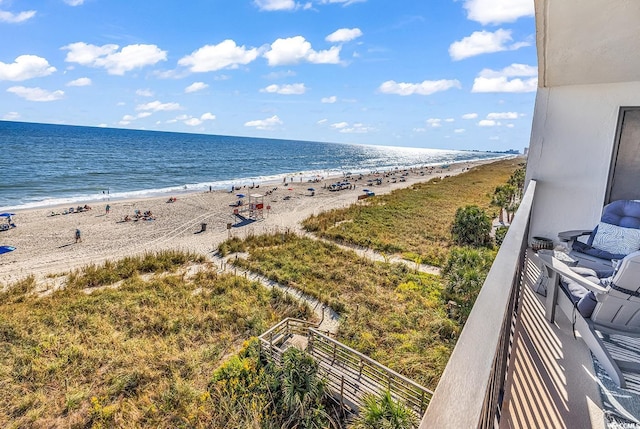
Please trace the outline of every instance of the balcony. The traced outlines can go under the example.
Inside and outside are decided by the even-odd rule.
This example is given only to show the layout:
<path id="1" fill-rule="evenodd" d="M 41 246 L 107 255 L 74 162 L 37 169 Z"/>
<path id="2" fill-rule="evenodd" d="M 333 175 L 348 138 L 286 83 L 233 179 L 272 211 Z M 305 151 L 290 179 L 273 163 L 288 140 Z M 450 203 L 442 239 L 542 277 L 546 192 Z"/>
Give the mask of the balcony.
<path id="1" fill-rule="evenodd" d="M 527 241 L 531 211 L 534 201 L 536 182 L 531 180 L 518 211 L 498 254 L 421 423 L 420 428 L 486 428 L 490 427 L 511 428 L 606 428 L 604 406 L 591 354 L 582 340 L 574 338 L 571 322 L 563 315 L 558 315 L 553 325 L 545 317 L 544 298 L 534 293 L 530 286 L 536 276 L 535 267 L 527 262 Z M 635 393 L 640 394 L 636 383 Z"/>

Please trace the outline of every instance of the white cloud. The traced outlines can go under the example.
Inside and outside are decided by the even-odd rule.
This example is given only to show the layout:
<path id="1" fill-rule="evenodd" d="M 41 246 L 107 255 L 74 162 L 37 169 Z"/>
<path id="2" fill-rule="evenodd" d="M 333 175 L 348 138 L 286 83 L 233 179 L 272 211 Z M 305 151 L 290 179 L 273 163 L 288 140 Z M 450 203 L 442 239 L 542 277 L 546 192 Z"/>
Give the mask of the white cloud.
<path id="1" fill-rule="evenodd" d="M 13 23 L 18 23 L 23 22 L 35 16 L 36 12 L 35 10 L 24 11 L 19 13 L 15 14 L 11 12 L 0 10 L 0 22 Z"/>
<path id="2" fill-rule="evenodd" d="M 139 44 L 129 45 L 124 47 L 118 51 L 119 46 L 114 44 L 110 44 L 99 46 L 84 43 L 85 42 L 76 42 L 60 48 L 69 51 L 66 56 L 65 61 L 79 64 L 87 66 L 106 69 L 109 74 L 118 75 L 122 75 L 126 72 L 134 69 L 156 64 L 160 61 L 166 61 L 167 52 L 160 49 L 155 45 Z"/>
<path id="3" fill-rule="evenodd" d="M 454 133 L 464 133 L 465 131 L 465 129 L 460 128 L 458 129 L 454 129 Z"/>
<path id="4" fill-rule="evenodd" d="M 493 112 L 495 113 L 490 113 L 487 115 L 487 119 L 517 119 L 518 117 L 519 116 L 517 112 Z"/>
<path id="5" fill-rule="evenodd" d="M 455 119 L 453 118 L 447 118 L 443 121 L 450 123 L 453 122 L 455 122 Z"/>
<path id="6" fill-rule="evenodd" d="M 426 80 L 421 83 L 398 83 L 392 80 L 382 83 L 379 88 L 379 91 L 386 94 L 395 94 L 404 96 L 416 94 L 423 95 L 430 95 L 441 91 L 445 91 L 452 88 L 461 88 L 461 83 L 457 80 L 446 80 L 428 81 Z"/>
<path id="7" fill-rule="evenodd" d="M 33 55 L 20 55 L 10 64 L 0 62 L 0 80 L 17 81 L 21 81 L 37 77 L 41 77 L 49 75 L 56 71 L 55 67 L 49 65 L 48 61 L 44 58 Z"/>
<path id="8" fill-rule="evenodd" d="M 427 129 L 422 127 L 417 127 L 412 129 L 413 132 L 417 132 L 422 133 L 427 131 Z"/>
<path id="9" fill-rule="evenodd" d="M 191 72 L 206 72 L 215 71 L 227 68 L 232 69 L 238 68 L 239 65 L 245 65 L 255 60 L 260 52 L 257 48 L 252 48 L 248 49 L 244 46 L 237 46 L 234 40 L 227 39 L 216 45 L 206 45 L 193 52 L 193 53 L 180 59 L 177 63 L 181 66 L 188 67 Z"/>
<path id="10" fill-rule="evenodd" d="M 71 6 L 78 6 L 83 4 L 84 2 L 84 0 L 64 0 L 66 4 L 70 5 Z"/>
<path id="11" fill-rule="evenodd" d="M 306 86 L 302 83 L 297 83 L 295 84 L 291 84 L 281 85 L 273 84 L 266 87 L 260 90 L 260 92 L 275 93 L 283 95 L 300 95 L 306 93 Z"/>
<path id="12" fill-rule="evenodd" d="M 154 96 L 154 92 L 149 89 L 140 89 L 136 90 L 136 95 L 143 97 L 152 97 Z"/>
<path id="13" fill-rule="evenodd" d="M 350 29 L 346 28 L 342 28 L 337 30 L 326 37 L 325 40 L 331 43 L 344 43 L 355 39 L 362 36 L 362 31 L 358 28 L 354 28 Z"/>
<path id="14" fill-rule="evenodd" d="M 200 91 L 205 89 L 209 87 L 209 85 L 203 82 L 195 82 L 185 88 L 185 93 L 192 93 Z"/>
<path id="15" fill-rule="evenodd" d="M 477 31 L 459 41 L 452 43 L 449 48 L 449 53 L 452 59 L 456 61 L 482 54 L 510 50 L 515 50 L 530 45 L 526 42 L 520 42 L 512 44 L 507 44 L 513 40 L 511 34 L 510 30 L 499 29 L 494 32 L 484 31 Z"/>
<path id="16" fill-rule="evenodd" d="M 501 123 L 494 121 L 496 120 L 480 120 L 477 125 L 483 127 L 488 127 L 499 126 L 500 124 Z"/>
<path id="17" fill-rule="evenodd" d="M 521 79 L 517 78 L 509 80 L 507 77 L 493 78 L 489 78 L 477 77 L 474 81 L 472 92 L 477 93 L 500 92 L 516 93 L 535 92 L 537 89 L 538 78 Z"/>
<path id="18" fill-rule="evenodd" d="M 474 119 L 478 117 L 478 114 L 476 113 L 466 113 L 468 114 L 463 114 L 462 117 L 464 119 Z"/>
<path id="19" fill-rule="evenodd" d="M 361 123 L 350 124 L 346 122 L 340 122 L 338 123 L 331 124 L 331 127 L 337 130 L 341 133 L 345 133 L 362 134 L 371 132 L 376 130 L 374 128 Z"/>
<path id="20" fill-rule="evenodd" d="M 349 5 L 361 2 L 365 2 L 367 0 L 319 0 L 320 5 L 321 4 L 341 4 L 344 6 L 349 6 Z"/>
<path id="21" fill-rule="evenodd" d="M 510 123 L 505 125 L 507 126 L 505 127 L 510 128 L 514 128 L 515 126 L 514 124 Z"/>
<path id="22" fill-rule="evenodd" d="M 328 122 L 328 119 L 324 118 L 325 119 L 322 119 L 318 121 L 317 120 L 317 124 L 321 124 L 320 125 L 324 124 Z"/>
<path id="23" fill-rule="evenodd" d="M 215 120 L 216 118 L 217 117 L 209 112 L 202 114 L 199 118 L 195 117 L 190 117 L 186 119 L 182 118 L 183 122 L 187 125 L 192 126 L 196 126 L 201 125 L 204 121 L 211 120 Z"/>
<path id="24" fill-rule="evenodd" d="M 155 112 L 160 111 L 168 111 L 179 110 L 182 108 L 179 104 L 174 102 L 166 103 L 162 103 L 156 100 L 152 102 L 141 104 L 136 107 L 136 111 L 151 111 Z"/>
<path id="25" fill-rule="evenodd" d="M 501 70 L 483 69 L 474 80 L 472 92 L 477 93 L 502 92 L 516 93 L 533 92 L 537 91 L 537 68 L 522 64 L 513 64 Z M 519 78 L 524 77 L 525 79 Z"/>
<path id="26" fill-rule="evenodd" d="M 294 0 L 254 0 L 254 4 L 260 9 L 258 10 L 267 11 L 292 10 L 296 8 L 296 4 Z"/>
<path id="27" fill-rule="evenodd" d="M 97 125 L 97 127 L 104 128 L 106 128 L 108 125 L 105 123 L 101 123 Z"/>
<path id="28" fill-rule="evenodd" d="M 136 119 L 136 117 L 132 115 L 126 114 L 128 115 L 124 115 L 121 121 L 121 122 L 125 122 L 130 123 L 130 121 L 132 121 Z"/>
<path id="29" fill-rule="evenodd" d="M 21 115 L 17 112 L 9 112 L 4 115 L 3 116 L 3 120 L 12 121 L 14 121 L 20 119 Z"/>
<path id="30" fill-rule="evenodd" d="M 321 103 L 323 103 L 332 104 L 337 102 L 337 97 L 335 96 L 331 96 L 329 97 L 325 97 L 321 98 Z"/>
<path id="31" fill-rule="evenodd" d="M 497 71 L 489 69 L 483 69 L 479 74 L 480 77 L 490 78 L 501 77 L 536 77 L 538 73 L 537 67 L 524 64 L 515 63 L 508 66 L 501 70 Z"/>
<path id="32" fill-rule="evenodd" d="M 46 102 L 51 101 L 55 101 L 61 99 L 64 95 L 64 91 L 60 90 L 52 91 L 45 90 L 38 87 L 33 87 L 15 86 L 7 89 L 7 92 L 13 93 L 18 96 L 27 100 L 31 101 Z"/>
<path id="33" fill-rule="evenodd" d="M 65 85 L 70 86 L 74 86 L 79 87 L 86 86 L 90 86 L 92 83 L 91 79 L 86 77 L 82 77 L 69 82 Z"/>
<path id="34" fill-rule="evenodd" d="M 275 129 L 278 125 L 282 125 L 283 123 L 277 115 L 271 117 L 263 120 L 259 120 L 249 121 L 244 124 L 244 126 L 249 127 L 253 127 L 259 130 L 271 130 Z"/>
<path id="35" fill-rule="evenodd" d="M 334 46 L 327 50 L 321 51 L 315 51 L 302 35 L 289 38 L 283 39 L 278 39 L 271 44 L 270 49 L 262 55 L 267 59 L 270 66 L 296 64 L 302 61 L 317 64 L 337 64 L 341 62 L 339 56 L 341 48 L 338 46 Z"/>
<path id="36" fill-rule="evenodd" d="M 144 118 L 148 117 L 152 115 L 152 112 L 147 111 L 143 111 L 143 112 L 138 113 L 137 118 Z"/>
<path id="37" fill-rule="evenodd" d="M 522 17 L 534 17 L 534 2 L 531 0 L 466 0 L 464 6 L 467 11 L 467 18 L 485 25 L 490 24 L 498 24 L 508 22 L 513 22 Z"/>
<path id="38" fill-rule="evenodd" d="M 426 120 L 427 125 L 433 128 L 441 127 L 442 125 L 442 119 L 438 118 L 430 118 Z"/>

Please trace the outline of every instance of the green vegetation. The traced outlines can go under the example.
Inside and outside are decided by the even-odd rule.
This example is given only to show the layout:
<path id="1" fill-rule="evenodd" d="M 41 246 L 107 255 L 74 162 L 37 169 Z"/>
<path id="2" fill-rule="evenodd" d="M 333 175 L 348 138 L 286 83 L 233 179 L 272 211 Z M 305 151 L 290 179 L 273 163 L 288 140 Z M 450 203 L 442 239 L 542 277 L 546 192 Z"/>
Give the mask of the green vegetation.
<path id="1" fill-rule="evenodd" d="M 455 302 L 455 308 L 449 308 L 450 316 L 463 324 L 471 311 L 474 303 L 495 258 L 496 251 L 484 248 L 477 248 L 463 247 L 452 249 L 446 264 L 442 272 L 446 282 L 444 297 L 446 300 Z"/>
<path id="2" fill-rule="evenodd" d="M 317 376 L 317 363 L 304 352 L 294 348 L 288 349 L 283 355 L 282 368 L 262 361 L 259 356 L 259 345 L 257 339 L 249 341 L 238 355 L 234 356 L 215 372 L 212 378 L 209 389 L 212 401 L 219 404 L 211 428 L 249 428 L 314 429 L 339 427 L 336 423 L 341 420 L 333 404 L 325 395 L 325 382 Z"/>
<path id="3" fill-rule="evenodd" d="M 490 235 L 492 227 L 491 220 L 485 211 L 476 206 L 471 205 L 459 208 L 456 212 L 451 231 L 454 243 L 460 246 L 485 247 L 492 247 L 493 241 Z"/>
<path id="4" fill-rule="evenodd" d="M 417 426 L 418 420 L 414 414 L 403 404 L 393 400 L 389 391 L 385 391 L 380 396 L 370 395 L 365 396 L 364 401 L 364 406 L 360 409 L 359 414 L 354 421 L 352 429 L 411 429 Z"/>
<path id="5" fill-rule="evenodd" d="M 248 259 L 239 258 L 236 263 L 240 266 L 262 274 L 284 285 L 297 288 L 327 304 L 340 313 L 342 317 L 337 339 L 395 370 L 428 387 L 434 388 L 445 366 L 461 326 L 447 317 L 442 296 L 443 287 L 438 276 L 417 272 L 403 264 L 395 264 L 372 262 L 358 257 L 354 252 L 343 250 L 335 245 L 290 234 L 273 234 L 249 237 L 242 244 L 241 249 L 250 253 Z"/>
<path id="6" fill-rule="evenodd" d="M 71 286 L 41 298 L 32 293 L 34 281 L 30 278 L 11 286 L 0 299 L 0 427 L 95 427 L 226 427 L 214 424 L 227 418 L 208 388 L 213 373 L 230 353 L 235 353 L 244 339 L 259 334 L 284 317 L 310 318 L 311 310 L 288 296 L 239 277 L 217 274 L 205 266 L 190 279 L 180 273 L 140 277 L 134 273 L 153 271 L 168 260 L 163 252 L 155 260 L 151 254 L 139 259 L 137 268 L 116 288 L 91 289 L 92 294 L 81 291 L 87 284 L 109 286 L 105 280 L 112 268 L 132 264 L 121 261 L 78 271 L 70 276 Z M 180 265 L 176 260 L 191 261 L 193 257 L 174 252 L 172 268 L 175 272 Z"/>
<path id="7" fill-rule="evenodd" d="M 486 211 L 491 207 L 491 196 L 496 187 L 507 182 L 520 165 L 518 159 L 510 159 L 476 167 L 463 174 L 443 179 L 434 179 L 426 183 L 416 184 L 409 188 L 397 190 L 387 195 L 373 197 L 347 208 L 328 211 L 305 220 L 303 224 L 307 230 L 325 238 L 371 248 L 386 254 L 401 253 L 413 261 L 417 255 L 423 262 L 441 267 L 445 262 L 451 243 L 451 226 L 457 209 L 465 205 L 475 205 Z M 524 179 L 524 172 L 516 177 Z M 513 180 L 519 183 L 517 178 Z"/>

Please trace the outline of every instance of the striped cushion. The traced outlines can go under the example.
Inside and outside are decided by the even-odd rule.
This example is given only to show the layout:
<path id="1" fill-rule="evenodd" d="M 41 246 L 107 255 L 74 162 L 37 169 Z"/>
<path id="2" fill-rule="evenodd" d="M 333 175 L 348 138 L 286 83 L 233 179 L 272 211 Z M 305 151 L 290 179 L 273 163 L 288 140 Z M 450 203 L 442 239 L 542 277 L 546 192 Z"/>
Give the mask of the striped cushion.
<path id="1" fill-rule="evenodd" d="M 593 239 L 592 247 L 609 252 L 613 254 L 619 254 L 626 255 L 640 249 L 640 229 L 626 228 L 602 222 L 600 222 L 597 227 L 597 231 Z"/>

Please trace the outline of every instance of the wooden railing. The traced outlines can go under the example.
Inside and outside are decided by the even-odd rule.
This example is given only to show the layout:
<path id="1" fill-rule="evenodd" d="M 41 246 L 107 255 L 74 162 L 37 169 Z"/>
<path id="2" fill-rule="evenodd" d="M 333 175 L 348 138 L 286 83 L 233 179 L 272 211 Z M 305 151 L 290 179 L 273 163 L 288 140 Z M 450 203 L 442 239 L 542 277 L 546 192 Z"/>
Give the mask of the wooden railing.
<path id="1" fill-rule="evenodd" d="M 392 397 L 399 402 L 403 403 L 420 417 L 426 409 L 433 392 L 351 348 L 313 329 L 309 329 L 307 352 L 317 360 L 332 390 L 343 406 L 347 405 L 356 410 L 362 405 L 364 396 L 369 393 L 378 396 L 387 389 Z"/>
<path id="2" fill-rule="evenodd" d="M 305 336 L 307 340 L 306 351 L 318 362 L 320 375 L 327 380 L 331 394 L 338 403 L 356 412 L 362 406 L 365 395 L 369 394 L 378 395 L 387 389 L 393 398 L 409 407 L 418 417 L 423 414 L 433 393 L 429 390 L 321 332 L 312 323 L 297 319 L 286 318 L 259 336 L 262 354 L 276 362 L 281 363 L 285 343 L 295 335 Z"/>
<path id="3" fill-rule="evenodd" d="M 261 352 L 272 359 L 277 363 L 281 363 L 282 354 L 284 350 L 281 346 L 293 335 L 301 335 L 306 337 L 310 328 L 318 326 L 314 323 L 294 318 L 286 318 L 274 326 L 258 337 L 261 345 Z"/>
<path id="4" fill-rule="evenodd" d="M 420 429 L 435 428 L 484 428 L 497 427 L 499 423 L 509 354 L 513 339 L 513 329 L 517 313 L 529 226 L 529 222 L 535 194 L 536 182 L 530 181 L 522 201 L 481 290 L 421 423 Z"/>

